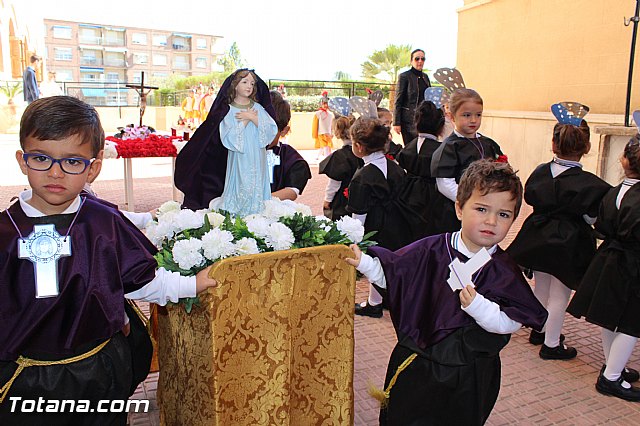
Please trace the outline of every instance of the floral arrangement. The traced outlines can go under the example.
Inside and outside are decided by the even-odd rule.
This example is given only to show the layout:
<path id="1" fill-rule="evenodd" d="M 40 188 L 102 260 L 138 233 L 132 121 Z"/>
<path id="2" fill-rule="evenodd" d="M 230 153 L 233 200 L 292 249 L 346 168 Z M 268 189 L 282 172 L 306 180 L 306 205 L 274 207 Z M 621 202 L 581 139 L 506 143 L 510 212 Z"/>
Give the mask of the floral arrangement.
<path id="1" fill-rule="evenodd" d="M 177 156 L 177 150 L 174 141 L 178 141 L 182 138 L 170 136 L 164 136 L 155 134 L 151 134 L 143 139 L 120 139 L 113 137 L 107 137 L 106 141 L 112 142 L 116 145 L 117 157 L 122 158 L 147 157 L 173 157 Z"/>
<path id="2" fill-rule="evenodd" d="M 220 210 L 203 209 L 196 211 L 181 209 L 179 203 L 172 201 L 165 203 L 158 209 L 157 218 L 146 229 L 147 236 L 159 250 L 155 257 L 158 262 L 158 266 L 185 276 L 191 276 L 221 259 L 249 254 L 334 244 L 357 244 L 363 249 L 376 243 L 369 240 L 374 232 L 364 235 L 364 228 L 359 220 L 346 216 L 334 223 L 323 216 L 313 216 L 309 207 L 289 200 L 282 201 L 274 199 L 265 201 L 264 213 L 251 215 L 241 218 Z M 197 298 L 180 299 L 189 313 L 194 303 L 198 303 Z"/>

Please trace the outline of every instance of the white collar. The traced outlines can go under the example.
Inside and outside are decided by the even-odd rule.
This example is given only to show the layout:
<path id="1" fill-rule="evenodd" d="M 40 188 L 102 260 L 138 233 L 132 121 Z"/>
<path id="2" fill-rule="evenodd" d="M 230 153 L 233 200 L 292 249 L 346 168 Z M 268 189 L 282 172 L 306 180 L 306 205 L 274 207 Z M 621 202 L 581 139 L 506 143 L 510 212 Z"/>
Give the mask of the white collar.
<path id="1" fill-rule="evenodd" d="M 48 216 L 29 204 L 30 203 L 26 200 L 30 200 L 32 196 L 32 190 L 28 189 L 30 190 L 25 190 L 19 194 L 19 199 L 20 205 L 27 217 L 39 217 Z M 60 214 L 64 214 L 73 213 L 77 212 L 81 204 L 81 199 L 78 195 L 75 200 Z"/>
<path id="2" fill-rule="evenodd" d="M 561 166 L 568 167 L 577 167 L 581 168 L 584 166 L 578 161 L 568 160 L 559 158 L 556 156 L 554 156 L 552 161 L 557 164 Z"/>
<path id="3" fill-rule="evenodd" d="M 459 137 L 467 139 L 469 139 L 469 138 L 465 136 L 460 133 L 454 128 L 453 132 Z M 476 132 L 475 137 L 476 139 L 482 136 L 480 133 Z"/>
<path id="4" fill-rule="evenodd" d="M 365 164 L 368 164 L 377 160 L 379 160 L 385 157 L 384 153 L 381 151 L 377 151 L 375 152 L 370 154 L 363 157 L 362 158 Z"/>
<path id="5" fill-rule="evenodd" d="M 632 186 L 640 182 L 640 179 L 629 178 L 625 178 L 622 184 L 625 186 Z"/>
<path id="6" fill-rule="evenodd" d="M 419 138 L 426 139 L 438 140 L 438 138 L 436 136 L 429 133 L 419 133 L 418 136 Z"/>
<path id="7" fill-rule="evenodd" d="M 465 256 L 469 258 L 473 257 L 476 253 L 471 252 L 467 247 L 461 237 L 461 231 L 457 231 L 451 234 L 451 246 L 456 250 Z M 497 244 L 486 249 L 492 256 L 496 252 L 497 248 Z"/>

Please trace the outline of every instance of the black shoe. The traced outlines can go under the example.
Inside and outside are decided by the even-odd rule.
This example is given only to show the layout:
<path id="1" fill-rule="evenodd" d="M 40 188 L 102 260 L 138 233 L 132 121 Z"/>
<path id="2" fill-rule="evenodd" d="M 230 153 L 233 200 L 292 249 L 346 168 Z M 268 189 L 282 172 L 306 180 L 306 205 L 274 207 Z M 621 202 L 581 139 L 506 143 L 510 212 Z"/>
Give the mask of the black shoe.
<path id="1" fill-rule="evenodd" d="M 577 355 L 577 350 L 572 347 L 566 346 L 563 344 L 558 345 L 557 347 L 551 348 L 543 344 L 540 350 L 539 354 L 540 358 L 547 360 L 567 360 L 575 358 Z"/>
<path id="2" fill-rule="evenodd" d="M 611 381 L 607 379 L 602 375 L 600 375 L 595 386 L 597 391 L 602 394 L 617 397 L 629 401 L 636 402 L 640 402 L 640 389 L 632 386 L 628 389 L 622 386 L 623 379 L 621 375 L 616 381 Z"/>
<path id="3" fill-rule="evenodd" d="M 625 367 L 621 373 L 621 377 L 626 381 L 629 383 L 632 383 L 637 381 L 640 380 L 640 373 L 636 370 L 631 368 L 627 368 Z M 602 376 L 607 365 L 603 365 L 600 371 L 600 375 Z"/>
<path id="4" fill-rule="evenodd" d="M 374 305 L 370 305 L 368 300 L 364 306 L 359 303 L 355 304 L 355 315 L 366 316 L 376 318 L 381 318 L 383 315 L 383 309 L 382 304 Z"/>
<path id="5" fill-rule="evenodd" d="M 534 345 L 540 345 L 544 343 L 545 337 L 545 333 L 543 332 L 538 332 L 532 329 L 529 338 L 529 342 Z M 565 342 L 565 338 L 564 334 L 561 334 L 559 340 L 561 345 Z"/>

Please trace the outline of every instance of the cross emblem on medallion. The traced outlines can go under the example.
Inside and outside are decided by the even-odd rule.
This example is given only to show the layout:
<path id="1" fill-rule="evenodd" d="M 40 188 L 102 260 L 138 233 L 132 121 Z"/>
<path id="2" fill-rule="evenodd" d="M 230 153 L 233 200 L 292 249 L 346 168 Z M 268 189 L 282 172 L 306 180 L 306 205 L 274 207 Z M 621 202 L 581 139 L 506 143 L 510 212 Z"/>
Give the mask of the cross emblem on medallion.
<path id="1" fill-rule="evenodd" d="M 20 259 L 28 259 L 33 263 L 34 267 L 36 294 L 36 298 L 44 298 L 57 296 L 59 293 L 57 267 L 57 262 L 60 257 L 71 255 L 71 240 L 67 237 L 62 237 L 56 230 L 53 224 L 34 225 L 34 230 L 27 238 L 18 238 L 18 254 Z"/>

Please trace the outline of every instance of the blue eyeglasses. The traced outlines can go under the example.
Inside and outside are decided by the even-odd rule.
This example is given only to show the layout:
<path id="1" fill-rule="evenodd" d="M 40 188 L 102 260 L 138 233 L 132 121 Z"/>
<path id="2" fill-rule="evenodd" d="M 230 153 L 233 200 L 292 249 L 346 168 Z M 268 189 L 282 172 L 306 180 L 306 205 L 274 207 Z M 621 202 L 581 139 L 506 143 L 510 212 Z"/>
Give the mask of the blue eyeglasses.
<path id="1" fill-rule="evenodd" d="M 23 153 L 23 158 L 28 168 L 37 171 L 48 171 L 55 163 L 59 164 L 63 172 L 76 175 L 81 174 L 88 168 L 93 161 L 83 158 L 73 157 L 56 159 L 44 154 L 38 153 Z"/>

